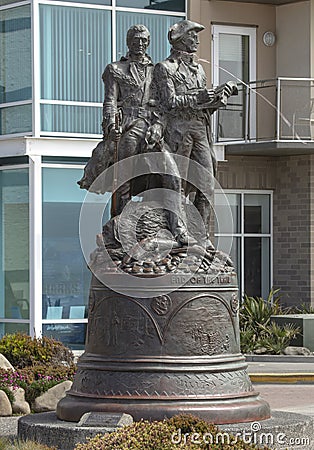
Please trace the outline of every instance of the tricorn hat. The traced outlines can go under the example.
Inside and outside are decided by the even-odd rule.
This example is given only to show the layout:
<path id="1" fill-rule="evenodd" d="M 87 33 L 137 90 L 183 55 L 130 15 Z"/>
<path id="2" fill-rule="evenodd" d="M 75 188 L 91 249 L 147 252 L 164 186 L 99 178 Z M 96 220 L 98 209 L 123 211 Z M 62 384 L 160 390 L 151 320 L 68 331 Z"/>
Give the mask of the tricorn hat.
<path id="1" fill-rule="evenodd" d="M 202 31 L 205 27 L 202 25 L 192 21 L 188 20 L 183 20 L 181 21 L 176 23 L 172 26 L 170 28 L 168 32 L 168 39 L 171 45 L 177 41 L 185 34 L 190 31 L 194 30 L 198 32 Z"/>

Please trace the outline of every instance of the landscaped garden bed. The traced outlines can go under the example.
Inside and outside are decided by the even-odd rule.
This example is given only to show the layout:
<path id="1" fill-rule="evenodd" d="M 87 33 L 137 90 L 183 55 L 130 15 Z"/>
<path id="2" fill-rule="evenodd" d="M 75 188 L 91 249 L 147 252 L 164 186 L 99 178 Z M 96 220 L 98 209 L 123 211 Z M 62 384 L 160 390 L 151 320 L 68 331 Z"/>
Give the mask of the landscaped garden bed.
<path id="1" fill-rule="evenodd" d="M 76 367 L 74 363 L 74 356 L 71 350 L 58 341 L 45 337 L 36 339 L 21 333 L 6 335 L 0 340 L 1 367 L 0 372 L 0 416 L 7 416 L 13 413 L 20 414 L 26 414 L 32 412 L 41 412 L 54 410 L 58 401 L 71 386 Z"/>

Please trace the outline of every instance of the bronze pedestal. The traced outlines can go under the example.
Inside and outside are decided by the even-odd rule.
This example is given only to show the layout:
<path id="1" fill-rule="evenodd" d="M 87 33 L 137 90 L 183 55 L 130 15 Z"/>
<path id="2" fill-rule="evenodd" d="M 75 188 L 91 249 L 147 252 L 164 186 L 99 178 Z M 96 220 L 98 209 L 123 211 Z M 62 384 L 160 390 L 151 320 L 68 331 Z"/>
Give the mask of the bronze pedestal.
<path id="1" fill-rule="evenodd" d="M 168 276 L 169 287 L 174 291 L 163 295 L 164 287 L 159 293 L 155 286 L 153 292 L 147 277 L 147 298 L 136 297 L 134 289 L 130 286 L 130 296 L 116 293 L 103 285 L 94 277 L 91 284 L 88 328 L 86 350 L 79 361 L 77 373 L 72 388 L 58 405 L 57 414 L 61 420 L 78 421 L 85 412 L 96 411 L 129 413 L 137 420 L 143 419 L 157 420 L 184 412 L 192 413 L 217 424 L 262 420 L 270 417 L 269 405 L 253 390 L 247 371 L 246 359 L 240 354 L 238 315 L 238 291 L 235 273 L 219 274 L 214 279 L 205 274 L 196 274 L 190 278 L 183 273 L 175 273 Z M 118 286 L 120 275 L 112 274 Z"/>

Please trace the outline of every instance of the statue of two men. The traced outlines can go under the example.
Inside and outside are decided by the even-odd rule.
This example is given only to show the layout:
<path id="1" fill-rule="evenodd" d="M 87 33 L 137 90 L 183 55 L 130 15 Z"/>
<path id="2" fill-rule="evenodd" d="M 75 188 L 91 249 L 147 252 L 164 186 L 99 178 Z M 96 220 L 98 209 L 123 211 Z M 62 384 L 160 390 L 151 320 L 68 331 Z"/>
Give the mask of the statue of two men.
<path id="1" fill-rule="evenodd" d="M 90 161 L 85 169 L 84 177 L 79 183 L 82 188 L 91 189 L 92 182 L 101 172 L 112 164 L 134 155 L 143 154 L 143 159 L 149 151 L 162 151 L 172 175 L 161 175 L 160 179 L 161 187 L 178 193 L 177 199 L 190 193 L 193 188 L 187 181 L 189 166 L 181 179 L 172 155 L 177 154 L 197 163 L 207 170 L 208 179 L 200 179 L 195 194 L 194 204 L 204 223 L 207 234 L 205 248 L 213 248 L 209 238 L 210 205 L 214 192 L 214 179 L 216 171 L 216 158 L 211 144 L 210 125 L 210 116 L 214 110 L 223 105 L 223 100 L 235 93 L 235 86 L 227 83 L 218 95 L 214 90 L 206 88 L 206 77 L 202 66 L 196 62 L 194 56 L 199 45 L 198 33 L 205 27 L 189 20 L 183 20 L 170 27 L 168 38 L 172 47 L 170 55 L 165 61 L 158 63 L 155 67 L 146 52 L 150 42 L 150 33 L 144 25 L 133 25 L 127 32 L 128 54 L 119 61 L 109 64 L 103 74 L 105 93 L 103 108 L 103 130 L 104 140 L 96 148 Z M 179 243 L 185 245 L 193 241 L 182 218 L 184 214 L 184 202 L 180 200 L 173 208 L 169 207 L 169 229 Z M 111 217 L 119 215 L 132 196 L 143 190 L 143 179 L 134 179 L 124 183 L 115 191 Z M 150 176 L 144 179 L 145 188 L 149 188 Z"/>

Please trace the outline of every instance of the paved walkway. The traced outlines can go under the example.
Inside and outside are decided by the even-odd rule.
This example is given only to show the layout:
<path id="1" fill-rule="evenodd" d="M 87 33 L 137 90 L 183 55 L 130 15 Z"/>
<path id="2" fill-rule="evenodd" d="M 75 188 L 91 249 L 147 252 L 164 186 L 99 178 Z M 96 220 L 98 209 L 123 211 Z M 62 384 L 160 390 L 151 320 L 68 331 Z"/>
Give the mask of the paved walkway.
<path id="1" fill-rule="evenodd" d="M 314 384 L 284 384 L 282 383 L 278 384 L 272 383 L 265 384 L 253 383 L 255 390 L 259 392 L 262 398 L 264 399 L 270 404 L 271 410 L 276 410 L 293 412 L 312 416 L 314 419 Z"/>
<path id="2" fill-rule="evenodd" d="M 298 363 L 276 362 L 248 362 L 248 369 L 252 382 L 265 383 L 309 383 L 314 384 L 314 359 L 309 363 L 300 362 Z"/>

